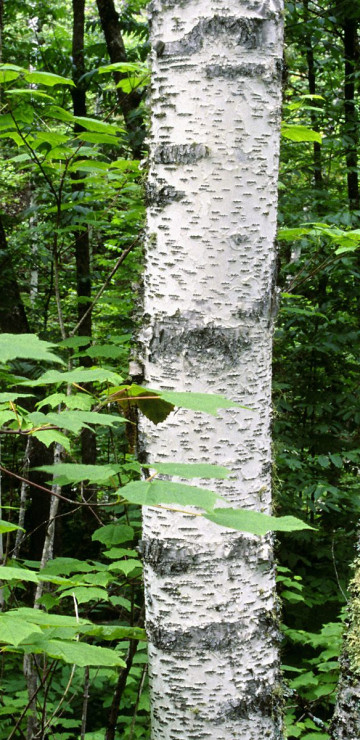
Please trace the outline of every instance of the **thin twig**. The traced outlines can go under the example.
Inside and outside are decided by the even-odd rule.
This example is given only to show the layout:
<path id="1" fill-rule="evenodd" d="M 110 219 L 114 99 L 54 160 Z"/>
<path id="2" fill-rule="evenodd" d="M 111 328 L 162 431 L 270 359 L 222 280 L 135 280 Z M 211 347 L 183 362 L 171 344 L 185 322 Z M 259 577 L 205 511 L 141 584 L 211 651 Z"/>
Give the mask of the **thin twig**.
<path id="1" fill-rule="evenodd" d="M 93 309 L 95 305 L 105 290 L 109 283 L 111 279 L 121 264 L 139 240 L 139 235 L 126 250 L 124 250 L 118 259 L 102 286 L 99 290 L 94 299 L 86 311 L 78 322 L 73 330 L 69 334 L 70 337 L 74 336 L 82 324 L 89 314 Z"/>

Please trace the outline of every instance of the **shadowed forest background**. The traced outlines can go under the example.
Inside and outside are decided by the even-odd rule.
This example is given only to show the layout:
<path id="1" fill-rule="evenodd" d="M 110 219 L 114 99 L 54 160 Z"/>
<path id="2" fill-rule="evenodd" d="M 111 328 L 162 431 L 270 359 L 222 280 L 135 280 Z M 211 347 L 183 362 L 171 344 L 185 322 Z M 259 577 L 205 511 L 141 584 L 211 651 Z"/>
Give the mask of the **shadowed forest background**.
<path id="1" fill-rule="evenodd" d="M 59 0 L 55 3 L 0 0 L 0 152 L 0 347 L 0 417 L 3 586 L 1 590 L 1 637 L 0 740 L 37 737 L 59 740 L 131 740 L 150 737 L 146 649 L 139 541 L 141 526 L 141 465 L 136 456 L 138 412 L 159 423 L 173 407 L 169 394 L 155 407 L 142 387 L 141 367 L 136 360 L 136 337 L 140 325 L 146 193 L 148 111 L 146 105 L 149 47 L 145 0 L 113 4 L 113 0 Z M 274 499 L 276 516 L 293 515 L 317 529 L 277 535 L 278 583 L 281 601 L 287 737 L 305 740 L 327 740 L 336 697 L 350 580 L 358 542 L 360 441 L 359 424 L 360 207 L 358 174 L 360 49 L 359 44 L 360 9 L 348 0 L 318 3 L 306 0 L 286 3 L 282 143 L 279 194 L 278 283 L 282 294 L 274 339 Z M 125 504 L 120 489 L 132 482 Z M 350 665 L 355 677 L 360 666 Z"/>

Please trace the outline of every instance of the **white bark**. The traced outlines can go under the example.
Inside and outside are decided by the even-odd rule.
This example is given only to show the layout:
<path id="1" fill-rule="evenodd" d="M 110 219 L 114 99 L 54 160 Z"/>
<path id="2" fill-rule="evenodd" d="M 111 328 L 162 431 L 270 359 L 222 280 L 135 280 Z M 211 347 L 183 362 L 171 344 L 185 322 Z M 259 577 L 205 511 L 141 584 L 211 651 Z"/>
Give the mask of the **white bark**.
<path id="1" fill-rule="evenodd" d="M 233 472 L 231 479 L 217 484 L 217 490 L 234 506 L 269 512 L 271 504 L 270 476 L 271 472 L 270 438 L 272 321 L 275 299 L 275 249 L 282 29 L 282 0 L 154 0 L 151 6 L 153 65 L 147 264 L 145 279 L 145 328 L 143 332 L 145 382 L 149 387 L 223 394 L 253 409 L 220 412 L 218 418 L 180 410 L 156 428 L 144 423 L 143 436 L 148 461 L 210 462 L 228 466 Z M 278 716 L 278 666 L 276 608 L 271 538 L 258 538 L 224 530 L 200 518 L 153 509 L 144 510 L 143 546 L 152 698 L 152 730 L 154 740 L 260 740 L 281 738 L 281 722 Z"/>
<path id="2" fill-rule="evenodd" d="M 351 597 L 348 606 L 348 621 L 343 650 L 340 660 L 340 676 L 334 714 L 331 724 L 330 735 L 333 740 L 354 740 L 360 737 L 360 558 L 357 557 L 354 564 L 354 575 L 350 584 Z"/>

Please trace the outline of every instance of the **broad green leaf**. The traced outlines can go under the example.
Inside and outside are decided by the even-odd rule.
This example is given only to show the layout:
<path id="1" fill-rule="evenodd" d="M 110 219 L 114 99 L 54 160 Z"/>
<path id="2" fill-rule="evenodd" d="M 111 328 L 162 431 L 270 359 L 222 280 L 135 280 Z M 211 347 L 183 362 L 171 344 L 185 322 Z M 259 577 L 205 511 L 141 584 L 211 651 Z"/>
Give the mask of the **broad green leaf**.
<path id="1" fill-rule="evenodd" d="M 12 71 L 8 69 L 0 68 L 0 84 L 1 84 L 12 81 L 18 78 L 19 77 L 19 73 L 15 71 Z"/>
<path id="2" fill-rule="evenodd" d="M 21 527 L 17 525 L 0 519 L 0 534 L 13 531 L 15 530 L 19 530 L 26 531 Z"/>
<path id="3" fill-rule="evenodd" d="M 61 429 L 64 429 L 77 435 L 83 427 L 89 428 L 88 424 L 114 427 L 115 423 L 125 423 L 126 419 L 120 416 L 111 415 L 106 413 L 100 413 L 89 411 L 73 410 L 66 410 L 59 413 L 51 412 L 47 414 L 40 412 L 32 412 L 28 417 L 31 422 L 36 426 L 44 425 L 48 424 L 57 426 Z"/>
<path id="4" fill-rule="evenodd" d="M 52 576 L 57 574 L 68 575 L 71 573 L 81 573 L 94 571 L 98 571 L 98 566 L 93 565 L 85 561 L 67 557 L 58 557 L 52 560 L 49 560 L 45 568 L 40 572 L 43 574 Z"/>
<path id="5" fill-rule="evenodd" d="M 142 570 L 142 565 L 141 560 L 129 559 L 127 560 L 123 560 L 112 563 L 108 565 L 110 571 L 118 571 L 122 572 L 126 577 L 135 570 Z"/>
<path id="6" fill-rule="evenodd" d="M 33 394 L 26 394 L 14 392 L 2 392 L 4 393 L 0 393 L 0 404 L 5 403 L 11 401 L 13 402 L 19 399 L 33 397 Z"/>
<path id="7" fill-rule="evenodd" d="M 123 557 L 137 557 L 137 553 L 136 550 L 114 547 L 109 550 L 103 553 L 104 557 L 111 559 L 119 559 Z"/>
<path id="8" fill-rule="evenodd" d="M 188 479 L 195 478 L 224 479 L 228 478 L 231 472 L 229 469 L 221 466 L 204 463 L 196 463 L 192 464 L 184 463 L 161 463 L 155 462 L 148 465 L 148 467 L 157 471 L 158 473 L 172 476 L 176 476 Z"/>
<path id="9" fill-rule="evenodd" d="M 127 94 L 131 93 L 134 89 L 148 85 L 150 80 L 149 74 L 148 72 L 141 75 L 134 75 L 123 79 L 119 81 L 116 85 L 116 87 L 121 89 Z"/>
<path id="10" fill-rule="evenodd" d="M 10 95 L 14 96 L 18 95 L 33 98 L 44 99 L 48 101 L 54 102 L 54 98 L 51 96 L 45 93 L 35 89 L 23 88 L 17 88 L 15 89 L 6 91 L 6 95 Z M 1 71 L 0 76 L 1 78 Z"/>
<path id="11" fill-rule="evenodd" d="M 16 420 L 16 417 L 14 411 L 9 409 L 5 409 L 7 410 L 1 410 L 0 413 L 0 426 L 2 426 L 8 422 L 8 421 L 12 421 Z"/>
<path id="12" fill-rule="evenodd" d="M 74 115 L 65 109 L 58 106 L 52 106 L 46 111 L 47 117 L 54 118 L 61 121 L 69 123 L 74 123 L 75 118 Z"/>
<path id="13" fill-rule="evenodd" d="M 120 346 L 112 345 L 95 345 L 85 350 L 84 354 L 85 354 L 93 358 L 102 357 L 116 359 L 124 354 L 124 347 Z"/>
<path id="14" fill-rule="evenodd" d="M 17 568 L 9 566 L 0 566 L 0 581 L 5 581 L 12 580 L 16 579 L 22 581 L 27 581 L 35 583 L 39 583 L 40 581 L 38 574 L 33 571 L 22 569 L 24 568 Z"/>
<path id="15" fill-rule="evenodd" d="M 74 336 L 61 341 L 58 346 L 60 347 L 67 348 L 76 349 L 80 347 L 87 345 L 92 342 L 91 337 L 85 336 Z M 71 203 L 69 207 L 73 207 Z"/>
<path id="16" fill-rule="evenodd" d="M 0 614 L 0 642 L 9 644 L 17 647 L 22 641 L 28 638 L 35 633 L 41 633 L 41 630 L 39 626 L 29 621 L 24 621 L 23 619 L 17 618 L 11 613 Z"/>
<path id="17" fill-rule="evenodd" d="M 24 75 L 27 81 L 31 83 L 38 84 L 43 84 L 52 87 L 58 84 L 65 85 L 69 85 L 75 87 L 75 83 L 70 78 L 66 78 L 55 74 L 41 71 L 34 71 L 30 72 L 26 71 Z"/>
<path id="18" fill-rule="evenodd" d="M 54 640 L 50 640 L 44 644 L 45 652 L 51 657 L 62 660 L 67 663 L 74 664 L 81 667 L 92 666 L 116 666 L 125 667 L 125 663 L 115 651 L 108 648 L 104 648 L 74 641 L 70 642 Z"/>
<path id="19" fill-rule="evenodd" d="M 271 531 L 281 531 L 286 532 L 297 531 L 306 529 L 313 530 L 313 528 L 301 520 L 291 516 L 277 517 L 270 516 L 260 512 L 238 509 L 223 508 L 216 509 L 212 512 L 204 515 L 205 518 L 221 526 L 236 530 L 242 531 L 257 535 L 263 535 Z"/>
<path id="20" fill-rule="evenodd" d="M 6 363 L 14 359 L 23 358 L 49 362 L 54 362 L 64 364 L 62 359 L 57 356 L 51 351 L 54 346 L 53 344 L 39 339 L 35 334 L 9 334 L 5 333 L 0 335 L 0 362 Z"/>
<path id="21" fill-rule="evenodd" d="M 80 132 L 77 137 L 78 140 L 93 143 L 106 144 L 110 144 L 113 146 L 118 144 L 118 139 L 115 135 L 107 134 L 103 134 L 92 132 Z"/>
<path id="22" fill-rule="evenodd" d="M 98 529 L 93 533 L 92 540 L 98 541 L 110 547 L 114 545 L 121 544 L 125 542 L 132 541 L 134 537 L 134 529 L 128 525 L 120 524 L 109 524 Z"/>
<path id="23" fill-rule="evenodd" d="M 46 372 L 38 379 L 34 381 L 24 381 L 20 384 L 35 387 L 49 384 L 74 383 L 80 385 L 91 382 L 112 383 L 112 384 L 121 382 L 122 377 L 112 371 L 100 368 L 88 369 L 80 367 L 74 370 L 63 372 L 52 370 Z"/>
<path id="24" fill-rule="evenodd" d="M 87 465 L 72 463 L 57 463 L 57 464 L 38 467 L 37 470 L 44 471 L 53 475 L 56 481 L 61 485 L 66 485 L 70 483 L 76 484 L 83 481 L 88 481 L 97 484 L 106 484 L 110 479 L 115 477 L 121 470 L 122 465 Z"/>
<path id="25" fill-rule="evenodd" d="M 213 492 L 208 490 L 179 483 L 165 481 L 154 478 L 150 481 L 140 481 L 132 482 L 117 491 L 117 494 L 130 503 L 149 506 L 166 505 L 173 504 L 181 507 L 188 506 L 195 506 L 203 509 L 209 511 L 213 509 L 216 502 L 222 498 L 219 494 Z"/>
<path id="26" fill-rule="evenodd" d="M 220 409 L 239 408 L 247 408 L 235 402 L 230 400 L 223 396 L 219 395 L 200 393 L 168 391 L 153 391 L 166 401 L 175 406 L 205 413 L 217 416 Z"/>
<path id="27" fill-rule="evenodd" d="M 40 429 L 35 432 L 31 432 L 31 436 L 35 437 L 47 447 L 48 447 L 55 442 L 61 445 L 69 452 L 71 448 L 70 444 L 70 440 L 61 432 L 57 430 L 52 430 Z"/>
<path id="28" fill-rule="evenodd" d="M 39 410 L 45 406 L 50 406 L 51 408 L 55 408 L 62 404 L 66 405 L 69 409 L 90 410 L 93 402 L 93 400 L 91 396 L 85 393 L 76 393 L 69 395 L 62 393 L 54 393 L 40 401 L 36 406 L 38 410 Z"/>
<path id="29" fill-rule="evenodd" d="M 292 241 L 303 237 L 311 233 L 311 229 L 303 227 L 299 227 L 295 228 L 282 228 L 278 230 L 278 239 L 286 241 Z"/>
<path id="30" fill-rule="evenodd" d="M 126 73 L 139 71 L 139 63 L 120 62 L 114 63 L 104 66 L 98 67 L 98 73 L 103 74 L 116 71 Z"/>
<path id="31" fill-rule="evenodd" d="M 300 125 L 282 124 L 281 131 L 283 137 L 296 142 L 317 142 L 321 144 L 322 140 L 322 135 L 318 132 L 311 129 L 306 126 Z"/>
<path id="32" fill-rule="evenodd" d="M 74 116 L 73 121 L 82 126 L 86 129 L 92 132 L 109 134 L 116 135 L 119 129 L 122 130 L 119 126 L 112 124 L 96 119 L 88 117 L 84 117 Z"/>
<path id="33" fill-rule="evenodd" d="M 13 618 L 17 619 L 21 619 L 43 627 L 79 627 L 83 625 L 89 625 L 93 624 L 89 620 L 81 619 L 77 619 L 76 617 L 68 615 L 50 614 L 38 609 L 32 609 L 28 607 L 19 607 L 21 608 L 10 610 L 7 614 Z"/>
<path id="34" fill-rule="evenodd" d="M 77 160 L 69 167 L 69 171 L 73 172 L 80 170 L 92 172 L 106 172 L 108 168 L 108 164 L 102 161 L 94 160 Z"/>
<path id="35" fill-rule="evenodd" d="M 147 638 L 145 630 L 140 628 L 114 625 L 94 625 L 93 629 L 87 630 L 87 635 L 92 636 L 100 637 L 105 640 L 122 640 L 135 639 L 143 641 L 147 641 Z"/>
<path id="36" fill-rule="evenodd" d="M 343 462 L 342 457 L 338 454 L 329 454 L 329 457 L 332 463 L 338 468 L 342 468 L 343 466 Z"/>
<path id="37" fill-rule="evenodd" d="M 75 596 L 76 599 L 79 604 L 86 603 L 93 601 L 100 601 L 98 600 L 107 601 L 109 597 L 106 589 L 98 587 L 87 586 L 78 586 L 62 592 L 59 598 L 71 597 Z"/>

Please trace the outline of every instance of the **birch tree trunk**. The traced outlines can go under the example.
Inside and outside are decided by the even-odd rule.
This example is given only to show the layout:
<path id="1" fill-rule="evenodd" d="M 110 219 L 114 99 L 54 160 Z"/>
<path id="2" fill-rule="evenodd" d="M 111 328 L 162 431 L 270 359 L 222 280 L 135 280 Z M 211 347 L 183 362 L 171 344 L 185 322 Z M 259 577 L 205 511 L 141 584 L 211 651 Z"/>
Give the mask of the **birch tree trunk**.
<path id="1" fill-rule="evenodd" d="M 152 461 L 212 462 L 230 467 L 233 477 L 216 485 L 218 491 L 231 505 L 270 513 L 271 454 L 270 449 L 272 328 L 275 300 L 275 246 L 282 45 L 282 0 L 154 0 L 150 5 L 153 66 L 147 262 L 145 278 L 145 322 L 143 336 L 145 380 L 148 387 L 223 394 L 251 408 L 222 411 L 217 418 L 180 410 L 156 428 L 144 422 L 143 439 L 149 467 Z M 143 546 L 152 700 L 152 737 L 156 740 L 260 740 L 281 738 L 278 679 L 277 617 L 271 537 L 261 538 L 234 533 L 197 517 L 151 508 L 144 510 Z"/>
<path id="2" fill-rule="evenodd" d="M 358 556 L 354 564 L 354 576 L 350 584 L 351 598 L 348 610 L 348 628 L 340 661 L 341 672 L 334 714 L 331 725 L 330 735 L 333 740 L 354 740 L 360 737 L 360 560 Z"/>

